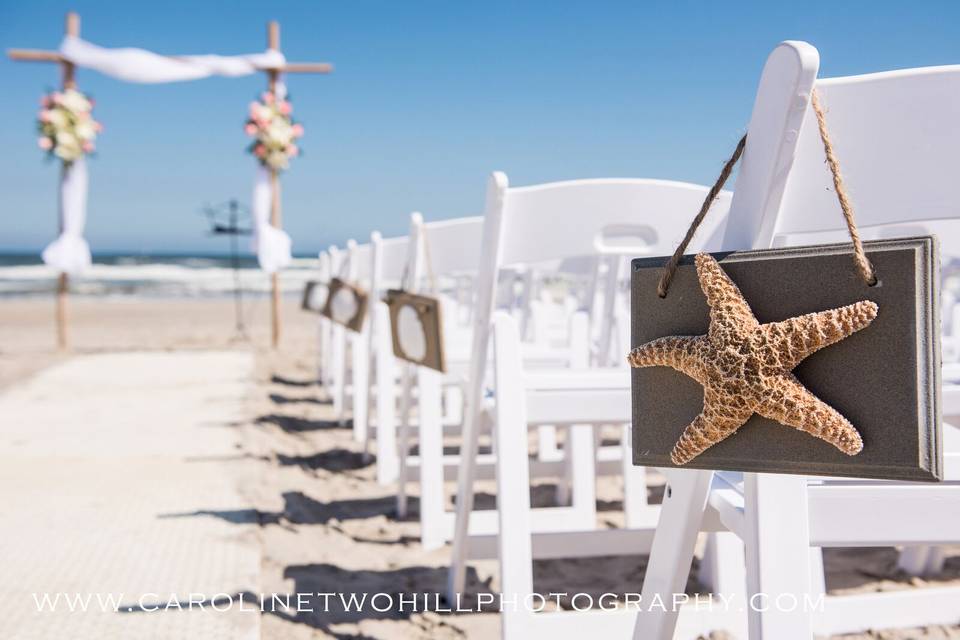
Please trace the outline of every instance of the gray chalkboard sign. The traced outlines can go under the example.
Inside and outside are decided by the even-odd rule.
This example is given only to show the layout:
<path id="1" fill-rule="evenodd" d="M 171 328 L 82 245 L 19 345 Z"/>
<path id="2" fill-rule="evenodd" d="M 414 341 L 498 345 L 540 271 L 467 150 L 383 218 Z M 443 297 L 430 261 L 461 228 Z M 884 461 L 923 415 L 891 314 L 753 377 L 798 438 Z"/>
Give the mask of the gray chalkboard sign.
<path id="1" fill-rule="evenodd" d="M 803 386 L 846 418 L 862 436 L 862 451 L 850 456 L 822 439 L 753 413 L 736 431 L 682 464 L 686 468 L 929 481 L 942 479 L 940 408 L 940 329 L 938 303 L 939 258 L 936 238 L 922 237 L 864 243 L 880 282 L 870 288 L 854 269 L 850 244 L 713 254 L 722 269 L 738 287 L 761 325 L 870 300 L 879 308 L 870 325 L 804 359 L 791 371 Z M 704 410 L 704 388 L 690 377 L 665 365 L 632 369 L 633 463 L 646 466 L 675 467 L 670 455 L 686 427 Z M 633 348 L 666 336 L 706 336 L 711 316 L 692 256 L 685 256 L 665 299 L 658 296 L 657 285 L 665 258 L 646 258 L 633 260 L 631 289 L 632 343 Z"/>

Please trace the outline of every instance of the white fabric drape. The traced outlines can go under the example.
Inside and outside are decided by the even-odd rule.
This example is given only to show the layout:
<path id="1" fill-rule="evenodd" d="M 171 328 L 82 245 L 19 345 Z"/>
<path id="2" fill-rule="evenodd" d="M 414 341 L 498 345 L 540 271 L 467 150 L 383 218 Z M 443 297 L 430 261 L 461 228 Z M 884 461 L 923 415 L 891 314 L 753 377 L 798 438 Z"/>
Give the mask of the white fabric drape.
<path id="1" fill-rule="evenodd" d="M 251 249 L 257 254 L 259 264 L 262 270 L 268 273 L 273 273 L 289 265 L 292 259 L 291 252 L 291 238 L 285 231 L 275 228 L 270 222 L 272 195 L 270 171 L 262 166 L 258 166 L 255 177 L 252 200 L 253 237 L 251 243 Z"/>
<path id="2" fill-rule="evenodd" d="M 261 53 L 233 56 L 203 55 L 181 56 L 167 56 L 136 48 L 104 48 L 74 36 L 66 36 L 60 45 L 60 52 L 63 57 L 77 66 L 92 69 L 123 81 L 141 83 L 159 83 L 194 80 L 216 75 L 232 77 L 249 75 L 265 68 L 282 68 L 285 64 L 285 58 L 281 52 L 271 49 Z"/>
<path id="3" fill-rule="evenodd" d="M 62 231 L 58 238 L 48 245 L 42 253 L 42 258 L 45 263 L 65 273 L 76 274 L 91 265 L 91 255 L 89 245 L 83 237 L 86 215 L 87 183 L 87 173 L 85 159 L 81 157 L 70 164 L 64 166 L 60 187 L 60 214 L 62 222 Z"/>
<path id="4" fill-rule="evenodd" d="M 287 63 L 281 51 L 269 49 L 262 53 L 233 56 L 204 55 L 182 56 L 167 56 L 136 48 L 104 48 L 74 36 L 65 36 L 60 48 L 61 55 L 76 66 L 91 69 L 120 80 L 138 83 L 159 83 L 194 80 L 216 75 L 232 77 L 248 75 L 267 68 L 281 68 Z M 66 273 L 76 273 L 90 264 L 90 249 L 82 235 L 86 213 L 87 175 L 83 158 L 64 171 L 60 196 L 64 228 L 60 236 L 43 251 L 44 262 Z M 254 236 L 252 245 L 262 269 L 271 274 L 291 263 L 291 241 L 289 235 L 270 224 L 271 185 L 269 171 L 259 166 L 254 184 L 253 201 Z M 282 97 L 285 93 L 285 87 L 278 81 L 277 92 Z"/>

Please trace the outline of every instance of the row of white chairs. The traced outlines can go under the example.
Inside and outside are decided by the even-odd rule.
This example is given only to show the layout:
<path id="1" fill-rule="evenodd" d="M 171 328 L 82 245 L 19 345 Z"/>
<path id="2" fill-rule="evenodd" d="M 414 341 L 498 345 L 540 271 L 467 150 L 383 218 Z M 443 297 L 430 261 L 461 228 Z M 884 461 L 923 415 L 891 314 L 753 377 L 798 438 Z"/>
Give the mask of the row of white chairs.
<path id="1" fill-rule="evenodd" d="M 404 513 L 408 489 L 419 484 L 422 543 L 430 549 L 451 541 L 449 596 L 462 592 L 469 559 L 499 557 L 501 592 L 521 600 L 534 592 L 532 563 L 535 558 L 650 554 L 642 589 L 642 603 L 669 602 L 685 588 L 699 533 L 710 533 L 701 572 L 712 591 L 748 599 L 757 594 L 817 598 L 826 592 L 821 547 L 899 546 L 901 568 L 915 575 L 938 571 L 944 563 L 943 545 L 960 542 L 960 432 L 946 422 L 942 428 L 946 482 L 932 485 L 670 469 L 662 505 L 648 504 L 646 470 L 630 465 L 630 377 L 622 362 L 629 346 L 626 256 L 670 255 L 704 198 L 707 187 L 663 180 L 584 180 L 511 188 L 505 175 L 494 172 L 489 181 L 482 217 L 424 223 L 418 213 L 411 216 L 409 236 L 332 248 L 321 255 L 321 280 L 337 275 L 369 288 L 372 302 L 363 331 L 356 334 L 321 318 L 321 376 L 341 420 L 352 414 L 355 438 L 376 456 L 378 481 L 397 484 L 398 511 Z M 717 251 L 845 241 L 845 231 L 810 105 L 813 90 L 819 93 L 865 239 L 937 233 L 946 261 L 960 255 L 960 207 L 952 193 L 955 150 L 960 142 L 960 65 L 818 80 L 819 54 L 809 43 L 784 42 L 771 53 L 760 79 L 735 190 L 721 194 L 688 250 Z M 699 610 L 693 605 L 662 609 L 535 613 L 520 607 L 503 613 L 503 638 L 609 636 L 641 640 L 687 638 L 721 627 L 745 637 L 789 640 L 875 628 L 953 623 L 960 619 L 960 588 L 947 587 L 825 597 L 823 612 L 778 607 Z M 396 286 L 436 295 L 443 301 L 448 368 L 445 374 L 394 359 L 383 292 Z M 597 476 L 618 475 L 624 489 L 624 527 L 597 527 Z M 531 507 L 529 488 L 543 477 L 557 480 L 556 507 Z M 948 419 L 960 415 L 960 384 L 946 364 L 942 412 Z M 475 482 L 496 481 L 497 511 L 474 511 Z M 456 479 L 456 513 L 447 512 L 444 482 Z M 619 444 L 603 446 L 599 433 L 619 428 Z M 459 443 L 456 453 L 444 453 L 445 441 Z M 530 432 L 538 443 L 531 455 Z"/>

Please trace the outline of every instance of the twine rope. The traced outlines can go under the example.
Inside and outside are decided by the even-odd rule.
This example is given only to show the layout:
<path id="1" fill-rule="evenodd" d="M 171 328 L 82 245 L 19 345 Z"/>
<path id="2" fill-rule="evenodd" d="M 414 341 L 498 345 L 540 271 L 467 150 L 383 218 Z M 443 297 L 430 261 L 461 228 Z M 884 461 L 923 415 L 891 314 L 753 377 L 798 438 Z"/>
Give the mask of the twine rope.
<path id="1" fill-rule="evenodd" d="M 868 285 L 873 286 L 878 282 L 872 266 L 866 256 L 854 217 L 854 211 L 845 187 L 839 165 L 827 127 L 824 112 L 820 103 L 818 94 L 815 89 L 812 93 L 812 107 L 816 115 L 820 137 L 822 141 L 827 163 L 831 172 L 837 197 L 854 247 L 854 259 L 856 267 Z"/>
<path id="2" fill-rule="evenodd" d="M 831 172 L 835 189 L 848 232 L 853 243 L 854 253 L 853 257 L 856 268 L 869 286 L 875 285 L 877 281 L 874 269 L 866 256 L 856 223 L 852 204 L 843 181 L 839 163 L 827 127 L 825 115 L 819 100 L 817 91 L 813 89 L 811 102 L 817 121 L 820 138 L 823 144 L 826 161 Z M 709 191 L 698 213 L 692 221 L 683 239 L 665 265 L 658 286 L 658 297 L 665 298 L 680 261 L 697 230 L 731 174 L 733 168 L 741 157 L 745 147 L 747 137 L 745 134 L 738 143 L 734 153 L 724 165 L 715 183 Z"/>
<path id="3" fill-rule="evenodd" d="M 429 245 L 428 236 L 425 229 L 423 229 L 420 237 L 422 238 L 422 246 L 426 269 L 430 283 L 432 293 L 438 292 L 437 282 L 433 270 Z M 400 283 L 401 290 L 409 291 L 415 283 L 411 282 L 413 275 L 409 269 L 409 264 L 405 262 Z"/>

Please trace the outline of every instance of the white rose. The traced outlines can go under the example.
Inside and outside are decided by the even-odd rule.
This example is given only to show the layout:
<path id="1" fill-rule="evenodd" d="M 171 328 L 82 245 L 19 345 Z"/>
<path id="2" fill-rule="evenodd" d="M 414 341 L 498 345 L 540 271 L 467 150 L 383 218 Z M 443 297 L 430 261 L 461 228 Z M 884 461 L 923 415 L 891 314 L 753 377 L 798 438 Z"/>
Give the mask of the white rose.
<path id="1" fill-rule="evenodd" d="M 55 128 L 60 129 L 64 128 L 68 123 L 68 118 L 66 114 L 62 109 L 56 108 L 49 110 L 48 123 L 54 126 Z"/>
<path id="2" fill-rule="evenodd" d="M 94 139 L 96 135 L 96 131 L 91 121 L 89 120 L 83 120 L 76 124 L 75 131 L 76 136 L 85 141 L 89 141 Z"/>
<path id="3" fill-rule="evenodd" d="M 266 135 L 269 140 L 279 146 L 285 146 L 291 144 L 293 137 L 292 128 L 289 123 L 283 120 L 274 120 L 266 130 Z"/>
<path id="4" fill-rule="evenodd" d="M 73 134 L 69 132 L 58 132 L 55 137 L 56 143 L 54 150 L 55 155 L 66 161 L 74 161 L 82 155 L 82 148 L 80 140 Z"/>
<path id="5" fill-rule="evenodd" d="M 288 159 L 285 153 L 277 151 L 272 151 L 267 154 L 266 159 L 268 166 L 276 170 L 282 170 L 288 168 Z"/>
<path id="6" fill-rule="evenodd" d="M 75 113 L 82 113 L 91 111 L 91 104 L 83 94 L 78 91 L 70 89 L 64 92 L 61 101 L 62 106 Z"/>

